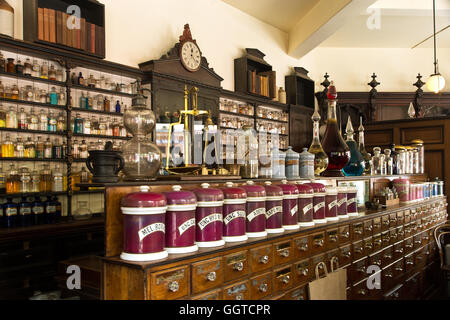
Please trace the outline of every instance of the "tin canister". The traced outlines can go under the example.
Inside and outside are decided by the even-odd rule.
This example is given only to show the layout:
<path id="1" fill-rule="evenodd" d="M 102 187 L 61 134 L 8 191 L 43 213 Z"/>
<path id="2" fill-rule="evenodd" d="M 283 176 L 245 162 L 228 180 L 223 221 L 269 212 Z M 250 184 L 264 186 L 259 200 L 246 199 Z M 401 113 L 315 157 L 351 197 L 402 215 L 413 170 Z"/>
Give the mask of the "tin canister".
<path id="1" fill-rule="evenodd" d="M 267 233 L 272 234 L 281 233 L 285 232 L 282 226 L 283 208 L 283 191 L 280 187 L 272 185 L 270 181 L 265 182 L 266 200 L 266 229 Z"/>
<path id="2" fill-rule="evenodd" d="M 312 187 L 314 191 L 313 206 L 313 211 L 314 223 L 319 224 L 327 223 L 327 220 L 325 214 L 325 203 L 326 189 L 324 185 L 319 183 L 309 183 L 305 185 L 308 185 Z"/>
<path id="3" fill-rule="evenodd" d="M 266 225 L 266 209 L 265 205 L 266 197 L 266 192 L 264 186 L 255 185 L 253 181 L 249 181 L 241 187 L 246 190 L 247 196 L 246 211 L 247 215 L 246 226 L 246 233 L 249 238 L 254 238 L 263 237 L 267 236 Z"/>
<path id="4" fill-rule="evenodd" d="M 304 148 L 302 153 L 300 153 L 299 160 L 299 162 L 300 178 L 309 179 L 314 179 L 315 175 L 314 169 L 314 165 L 315 155 L 311 153 L 309 153 L 307 148 Z"/>
<path id="5" fill-rule="evenodd" d="M 287 183 L 287 180 L 283 180 L 279 186 L 282 190 L 283 194 L 283 204 L 282 225 L 285 230 L 298 230 L 300 227 L 298 223 L 299 218 L 298 215 L 298 210 L 299 208 L 298 203 L 299 193 L 298 188 L 294 185 Z"/>
<path id="6" fill-rule="evenodd" d="M 181 191 L 181 186 L 176 185 L 172 187 L 173 191 L 164 193 L 167 199 L 168 206 L 166 216 L 166 249 L 169 254 L 177 254 L 194 252 L 198 250 L 198 246 L 195 244 L 196 232 L 196 218 L 195 220 L 197 200 L 195 194 L 189 191 Z"/>
<path id="7" fill-rule="evenodd" d="M 166 197 L 162 194 L 149 192 L 149 186 L 142 186 L 139 192 L 126 195 L 121 201 L 121 210 L 123 214 L 123 251 L 120 257 L 124 260 L 140 262 L 164 259 L 168 256 L 168 252 L 164 250 L 165 244 L 165 215 L 167 208 Z"/>
<path id="8" fill-rule="evenodd" d="M 357 196 L 357 187 L 353 185 L 348 185 L 347 188 L 347 213 L 349 217 L 354 217 L 359 215 L 358 211 Z"/>
<path id="9" fill-rule="evenodd" d="M 197 198 L 196 217 L 196 244 L 200 247 L 213 247 L 222 246 L 226 243 L 223 239 L 223 206 L 224 196 L 222 191 L 218 189 L 209 188 L 209 184 L 205 183 L 200 186 L 203 188 L 193 190 Z"/>
<path id="10" fill-rule="evenodd" d="M 337 199 L 338 203 L 337 204 L 338 217 L 341 219 L 345 219 L 349 217 L 347 213 L 347 188 L 345 185 L 341 185 L 337 187 L 338 194 Z"/>
<path id="11" fill-rule="evenodd" d="M 293 151 L 292 147 L 288 147 L 288 151 L 286 153 L 286 177 L 289 179 L 299 179 L 299 153 Z"/>
<path id="12" fill-rule="evenodd" d="M 334 222 L 339 220 L 338 213 L 338 191 L 336 187 L 328 186 L 326 187 L 325 206 L 325 215 L 328 222 Z"/>
<path id="13" fill-rule="evenodd" d="M 296 187 L 297 187 L 299 193 L 298 198 L 298 208 L 299 212 L 298 217 L 298 222 L 300 227 L 310 227 L 315 225 L 314 218 L 314 190 L 310 185 L 297 183 Z"/>
<path id="14" fill-rule="evenodd" d="M 240 242 L 248 240 L 248 236 L 246 234 L 246 210 L 247 194 L 245 189 L 234 186 L 232 182 L 226 182 L 226 188 L 221 189 L 224 194 L 223 217 L 223 239 L 226 242 Z"/>
<path id="15" fill-rule="evenodd" d="M 276 179 L 286 179 L 286 153 L 278 151 L 274 153 L 273 154 L 273 178 Z"/>

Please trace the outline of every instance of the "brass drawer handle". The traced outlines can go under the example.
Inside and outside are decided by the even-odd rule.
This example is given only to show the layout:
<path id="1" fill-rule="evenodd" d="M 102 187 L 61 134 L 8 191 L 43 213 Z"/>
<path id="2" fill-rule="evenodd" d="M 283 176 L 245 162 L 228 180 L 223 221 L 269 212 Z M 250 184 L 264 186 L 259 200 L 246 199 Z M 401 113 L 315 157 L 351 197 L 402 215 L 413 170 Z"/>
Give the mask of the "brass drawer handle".
<path id="1" fill-rule="evenodd" d="M 398 234 L 401 238 L 402 237 L 404 236 L 404 231 L 399 231 Z"/>
<path id="2" fill-rule="evenodd" d="M 391 219 L 390 222 L 394 224 L 397 223 L 397 219 L 395 218 L 393 219 Z"/>
<path id="3" fill-rule="evenodd" d="M 363 266 L 356 269 L 356 271 L 360 273 L 365 273 L 366 271 L 366 270 L 365 266 Z"/>
<path id="4" fill-rule="evenodd" d="M 373 229 L 373 227 L 371 226 L 367 226 L 366 229 L 366 231 L 371 232 Z"/>
<path id="5" fill-rule="evenodd" d="M 343 253 L 343 256 L 347 258 L 350 258 L 351 256 L 351 252 L 348 251 L 348 252 Z"/>
<path id="6" fill-rule="evenodd" d="M 365 245 L 366 249 L 367 249 L 371 250 L 373 247 L 374 246 L 370 243 L 366 243 Z"/>
<path id="7" fill-rule="evenodd" d="M 385 254 L 384 257 L 385 259 L 389 260 L 393 258 L 392 254 Z"/>
<path id="8" fill-rule="evenodd" d="M 357 293 L 360 295 L 365 296 L 367 295 L 367 291 L 364 289 L 359 289 Z"/>
<path id="9" fill-rule="evenodd" d="M 382 226 L 381 225 L 380 223 L 375 223 L 373 224 L 374 228 L 374 229 L 378 229 Z"/>
<path id="10" fill-rule="evenodd" d="M 402 254 L 404 251 L 404 249 L 402 248 L 398 249 L 397 250 L 396 248 L 395 253 L 399 253 Z"/>
<path id="11" fill-rule="evenodd" d="M 379 266 L 380 268 L 382 264 L 381 259 L 374 261 L 374 264 Z"/>
<path id="12" fill-rule="evenodd" d="M 382 241 L 383 239 L 383 242 L 389 243 L 390 239 L 390 236 L 386 236 L 384 237 L 383 237 Z"/>
<path id="13" fill-rule="evenodd" d="M 391 273 L 386 273 L 383 275 L 387 278 L 393 278 L 393 274 Z"/>
<path id="14" fill-rule="evenodd" d="M 354 233 L 358 235 L 362 235 L 363 233 L 364 232 L 360 229 L 356 229 L 355 228 Z"/>
<path id="15" fill-rule="evenodd" d="M 174 293 L 178 291 L 180 287 L 178 281 L 173 281 L 169 283 L 168 287 L 169 291 L 173 292 Z"/>
<path id="16" fill-rule="evenodd" d="M 307 268 L 299 268 L 298 270 L 298 274 L 300 274 L 304 276 L 307 276 L 309 271 L 309 269 Z"/>
<path id="17" fill-rule="evenodd" d="M 289 275 L 285 275 L 281 277 L 280 281 L 285 284 L 288 284 L 290 281 L 290 277 Z"/>
<path id="18" fill-rule="evenodd" d="M 403 267 L 396 267 L 395 270 L 399 272 L 403 272 Z"/>
<path id="19" fill-rule="evenodd" d="M 316 239 L 314 242 L 315 246 L 318 247 L 323 247 L 324 245 L 324 240 L 322 239 Z"/>
<path id="20" fill-rule="evenodd" d="M 239 272 L 243 271 L 244 267 L 244 266 L 243 262 L 238 262 L 236 263 L 235 263 L 233 268 L 234 270 Z"/>
<path id="21" fill-rule="evenodd" d="M 407 260 L 406 263 L 406 265 L 412 265 L 415 263 L 413 261 L 409 260 Z"/>
<path id="22" fill-rule="evenodd" d="M 389 226 L 390 222 L 390 220 L 386 220 L 382 223 L 386 226 Z"/>
<path id="23" fill-rule="evenodd" d="M 376 240 L 374 240 L 374 244 L 379 246 L 380 245 L 382 244 L 382 240 L 380 239 Z"/>
<path id="24" fill-rule="evenodd" d="M 260 259 L 260 263 L 263 264 L 268 264 L 269 260 L 269 256 L 265 255 L 266 256 L 262 256 Z"/>
<path id="25" fill-rule="evenodd" d="M 419 245 L 423 242 L 420 240 L 415 240 L 414 243 L 418 245 Z"/>
<path id="26" fill-rule="evenodd" d="M 279 253 L 280 256 L 286 258 L 290 256 L 290 251 L 289 249 L 285 249 Z"/>
<path id="27" fill-rule="evenodd" d="M 344 238 L 349 238 L 350 234 L 348 231 L 346 232 L 341 233 L 341 236 Z"/>
<path id="28" fill-rule="evenodd" d="M 308 244 L 304 244 L 300 246 L 299 249 L 301 251 L 306 252 L 308 249 Z"/>
<path id="29" fill-rule="evenodd" d="M 354 249 L 356 253 L 362 253 L 363 252 L 363 248 L 362 247 L 358 247 Z"/>
<path id="30" fill-rule="evenodd" d="M 268 285 L 265 283 L 261 284 L 259 287 L 259 291 L 263 292 L 261 293 L 266 293 L 268 290 Z"/>
<path id="31" fill-rule="evenodd" d="M 427 256 L 431 254 L 431 252 L 430 251 L 426 251 L 425 254 L 426 256 L 427 254 Z"/>
<path id="32" fill-rule="evenodd" d="M 241 294 L 239 294 L 235 296 L 235 300 L 243 300 L 243 295 Z"/>
<path id="33" fill-rule="evenodd" d="M 216 272 L 212 272 L 208 273 L 206 277 L 208 281 L 213 282 L 217 279 L 217 275 Z"/>

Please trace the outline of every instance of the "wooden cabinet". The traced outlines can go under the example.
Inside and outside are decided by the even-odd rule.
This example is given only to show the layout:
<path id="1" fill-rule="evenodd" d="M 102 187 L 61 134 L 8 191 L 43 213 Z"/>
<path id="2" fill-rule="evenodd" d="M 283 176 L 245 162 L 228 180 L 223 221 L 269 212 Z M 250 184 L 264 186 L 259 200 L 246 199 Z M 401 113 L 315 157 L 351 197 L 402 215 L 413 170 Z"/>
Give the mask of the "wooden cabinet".
<path id="1" fill-rule="evenodd" d="M 290 240 L 286 241 L 274 244 L 274 265 L 279 265 L 290 262 L 293 258 L 293 253 L 292 242 L 293 241 Z"/>
<path id="2" fill-rule="evenodd" d="M 218 258 L 200 262 L 193 264 L 191 272 L 192 276 L 192 292 L 195 294 L 205 291 L 218 286 L 223 283 L 223 269 L 222 258 Z"/>
<path id="3" fill-rule="evenodd" d="M 246 280 L 233 284 L 229 285 L 224 288 L 224 299 L 227 300 L 249 300 L 250 298 L 250 291 L 249 282 L 250 281 Z"/>
<path id="4" fill-rule="evenodd" d="M 262 275 L 254 277 L 250 279 L 250 298 L 253 300 L 258 300 L 263 298 L 272 294 L 272 274 L 273 273 L 269 272 Z"/>
<path id="5" fill-rule="evenodd" d="M 273 266 L 273 258 L 272 245 L 265 245 L 267 246 L 263 246 L 255 248 L 250 250 L 250 268 L 253 273 L 255 273 L 272 268 Z"/>
<path id="6" fill-rule="evenodd" d="M 225 256 L 223 259 L 224 277 L 224 281 L 226 282 L 246 276 L 249 272 L 248 251 L 245 250 Z"/>
<path id="7" fill-rule="evenodd" d="M 180 267 L 155 273 L 150 275 L 150 279 L 149 294 L 152 300 L 173 300 L 181 298 L 189 295 L 190 289 L 189 284 L 190 276 L 189 272 L 189 268 L 186 264 L 185 266 Z"/>

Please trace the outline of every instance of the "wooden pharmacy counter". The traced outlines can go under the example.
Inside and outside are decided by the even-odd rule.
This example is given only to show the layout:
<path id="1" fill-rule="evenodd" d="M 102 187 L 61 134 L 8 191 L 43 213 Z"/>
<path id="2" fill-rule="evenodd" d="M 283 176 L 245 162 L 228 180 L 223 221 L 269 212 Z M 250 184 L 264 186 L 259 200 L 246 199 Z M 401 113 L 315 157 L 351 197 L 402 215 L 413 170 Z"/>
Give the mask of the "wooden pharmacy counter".
<path id="1" fill-rule="evenodd" d="M 341 267 L 346 268 L 348 277 L 348 299 L 410 298 L 424 297 L 434 290 L 439 267 L 437 252 L 433 237 L 433 229 L 447 220 L 447 202 L 445 197 L 439 197 L 424 201 L 375 211 L 361 211 L 360 216 L 340 221 L 298 230 L 209 249 L 200 249 L 197 253 L 170 256 L 164 260 L 147 263 L 136 263 L 124 261 L 119 258 L 122 248 L 122 219 L 120 211 L 120 200 L 125 194 L 138 190 L 137 186 L 106 186 L 106 255 L 103 259 L 102 274 L 102 299 L 122 299 L 166 300 L 177 299 L 257 299 L 273 299 L 296 300 L 307 299 L 307 284 L 314 279 L 314 268 L 320 262 L 325 262 L 329 269 L 331 258 L 337 257 Z M 367 275 L 366 270 L 369 265 L 380 266 L 381 289 L 368 291 L 366 284 Z M 158 192 L 168 190 L 171 185 L 153 185 L 151 190 Z M 183 186 L 186 190 L 198 186 L 198 182 Z M 375 179 L 387 179 L 387 177 L 378 177 Z M 216 185 L 210 180 L 211 187 Z"/>

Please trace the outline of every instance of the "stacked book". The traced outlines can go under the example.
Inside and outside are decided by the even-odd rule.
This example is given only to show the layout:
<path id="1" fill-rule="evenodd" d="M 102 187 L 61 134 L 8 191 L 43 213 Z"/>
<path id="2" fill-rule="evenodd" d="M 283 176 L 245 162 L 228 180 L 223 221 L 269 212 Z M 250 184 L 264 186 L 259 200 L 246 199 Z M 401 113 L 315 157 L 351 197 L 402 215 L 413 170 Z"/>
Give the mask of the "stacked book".
<path id="1" fill-rule="evenodd" d="M 105 34 L 104 27 L 99 26 L 91 23 L 82 18 L 79 19 L 79 23 L 77 23 L 76 17 L 69 15 L 64 12 L 46 8 L 38 8 L 38 39 L 47 42 L 66 46 L 104 57 L 105 55 Z"/>
<path id="2" fill-rule="evenodd" d="M 254 70 L 248 70 L 248 92 L 270 98 L 273 98 L 274 88 L 275 82 L 274 71 L 260 72 L 258 73 Z"/>

